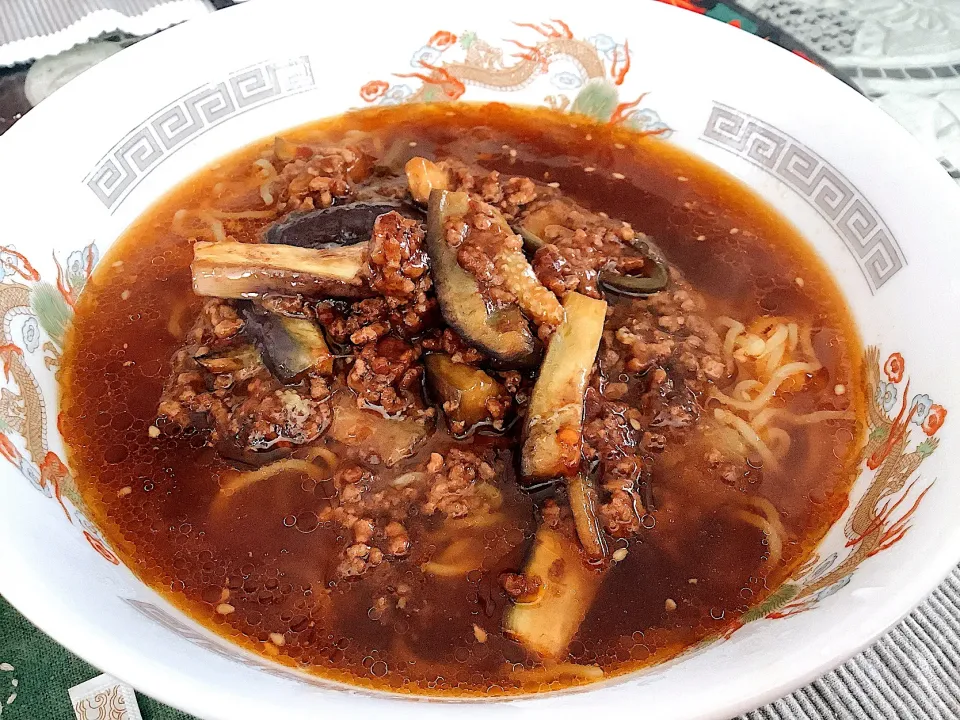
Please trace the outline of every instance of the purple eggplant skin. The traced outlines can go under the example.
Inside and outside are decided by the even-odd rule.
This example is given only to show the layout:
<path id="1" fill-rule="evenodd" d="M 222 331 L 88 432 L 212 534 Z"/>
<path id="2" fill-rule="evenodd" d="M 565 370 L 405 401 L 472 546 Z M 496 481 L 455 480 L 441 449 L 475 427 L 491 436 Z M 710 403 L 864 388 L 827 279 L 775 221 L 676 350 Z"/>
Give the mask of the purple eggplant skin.
<path id="1" fill-rule="evenodd" d="M 357 202 L 310 211 L 292 213 L 268 228 L 264 236 L 267 243 L 290 245 L 303 248 L 326 249 L 354 244 L 370 239 L 378 216 L 394 211 L 413 219 L 422 220 L 423 214 L 409 203 L 381 201 L 377 202 Z"/>
<path id="2" fill-rule="evenodd" d="M 269 312 L 251 301 L 244 301 L 239 304 L 240 313 L 245 323 L 245 331 L 259 350 L 265 364 L 278 379 L 285 383 L 298 382 L 307 372 L 316 372 L 323 375 L 333 374 L 333 359 L 320 328 L 313 320 L 305 318 L 292 318 Z"/>
<path id="3" fill-rule="evenodd" d="M 463 339 L 489 356 L 498 368 L 524 368 L 534 366 L 538 360 L 540 348 L 527 320 L 517 305 L 510 305 L 500 310 L 491 310 L 482 296 L 476 279 L 458 264 L 456 249 L 449 245 L 445 236 L 445 225 L 448 219 L 464 215 L 468 209 L 469 198 L 466 193 L 432 190 L 429 201 L 426 240 L 426 247 L 431 263 L 431 272 L 441 312 L 446 323 L 458 332 Z"/>

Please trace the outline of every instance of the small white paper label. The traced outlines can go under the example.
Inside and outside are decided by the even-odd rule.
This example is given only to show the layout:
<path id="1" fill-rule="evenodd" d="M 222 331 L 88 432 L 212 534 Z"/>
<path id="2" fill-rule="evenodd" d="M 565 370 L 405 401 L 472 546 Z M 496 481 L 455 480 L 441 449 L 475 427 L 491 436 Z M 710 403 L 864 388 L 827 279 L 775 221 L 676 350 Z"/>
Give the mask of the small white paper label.
<path id="1" fill-rule="evenodd" d="M 111 718 L 111 720 L 142 720 L 133 688 L 108 675 L 103 674 L 70 689 L 69 694 L 77 720 L 99 720 L 103 718 Z"/>

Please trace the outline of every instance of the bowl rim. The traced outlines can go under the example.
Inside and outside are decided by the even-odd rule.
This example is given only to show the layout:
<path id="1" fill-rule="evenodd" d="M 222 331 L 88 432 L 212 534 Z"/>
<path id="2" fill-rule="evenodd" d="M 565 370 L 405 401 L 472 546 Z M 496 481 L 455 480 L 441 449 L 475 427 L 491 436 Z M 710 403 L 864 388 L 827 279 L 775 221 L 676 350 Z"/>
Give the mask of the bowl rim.
<path id="1" fill-rule="evenodd" d="M 3 596 L 28 619 L 74 654 L 171 706 L 206 717 L 236 717 L 223 713 L 228 709 L 246 717 L 250 710 L 249 698 L 223 698 L 191 674 L 154 660 L 152 656 L 125 640 L 97 635 L 84 622 L 84 617 L 67 605 L 60 606 L 25 584 L 11 582 L 13 578 L 32 575 L 21 557 L 4 549 L 11 570 L 0 574 Z M 867 628 L 846 633 L 856 638 L 824 658 L 805 658 L 790 675 L 774 682 L 754 683 L 759 689 L 685 717 L 722 720 L 765 704 L 790 693 L 839 665 L 868 646 L 908 615 L 951 571 L 960 559 L 960 528 L 953 533 L 911 573 L 911 579 L 886 598 L 882 615 Z M 885 141 L 895 143 L 913 164 L 927 169 L 911 180 L 926 183 L 930 192 L 949 201 L 956 190 L 932 157 L 928 158 L 918 142 L 879 108 L 832 76 L 759 38 L 711 20 L 711 32 L 733 43 L 752 44 L 753 54 L 792 73 L 820 74 L 820 85 L 835 83 L 846 103 L 868 109 L 872 124 Z M 265 3 L 248 3 L 199 18 L 146 39 L 108 59 L 67 85 L 75 95 L 123 61 L 137 62 L 138 53 L 154 54 L 177 48 L 182 40 L 204 32 L 216 32 L 237 18 L 266 14 Z M 526 712 L 544 702 L 564 696 L 549 694 L 506 698 L 501 701 L 482 702 L 412 696 L 418 703 L 417 712 L 447 712 L 453 704 L 458 712 L 511 713 L 523 707 Z M 621 11 L 625 23 L 642 18 L 669 17 L 671 22 L 708 24 L 692 13 L 657 3 L 643 3 Z M 66 95 L 60 90 L 17 123 L 0 140 L 0 150 L 16 140 L 37 118 L 55 112 Z M 406 698 L 380 693 L 371 699 L 379 703 L 393 703 Z M 282 5 L 297 6 L 296 0 L 283 0 L 272 14 L 279 16 Z M 960 212 L 948 205 L 942 210 L 960 220 Z M 361 703 L 359 695 L 349 702 Z"/>

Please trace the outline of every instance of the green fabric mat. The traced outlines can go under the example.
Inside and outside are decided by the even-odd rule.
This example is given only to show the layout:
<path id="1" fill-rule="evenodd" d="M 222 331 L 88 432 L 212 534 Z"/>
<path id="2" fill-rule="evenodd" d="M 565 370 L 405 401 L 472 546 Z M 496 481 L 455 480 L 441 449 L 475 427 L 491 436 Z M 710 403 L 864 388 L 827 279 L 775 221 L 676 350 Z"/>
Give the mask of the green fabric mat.
<path id="1" fill-rule="evenodd" d="M 68 693 L 69 689 L 101 674 L 97 669 L 70 653 L 34 626 L 0 596 L 0 715 L 3 720 L 75 720 Z M 138 693 L 138 704 L 144 720 L 191 720 L 191 716 L 172 709 Z"/>

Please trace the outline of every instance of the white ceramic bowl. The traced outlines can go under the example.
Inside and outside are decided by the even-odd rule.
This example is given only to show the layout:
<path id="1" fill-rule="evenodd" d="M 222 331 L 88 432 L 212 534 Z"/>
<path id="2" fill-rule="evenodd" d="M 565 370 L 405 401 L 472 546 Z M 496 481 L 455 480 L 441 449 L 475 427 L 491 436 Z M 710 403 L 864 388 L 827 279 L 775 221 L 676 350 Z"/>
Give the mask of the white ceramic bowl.
<path id="1" fill-rule="evenodd" d="M 0 189 L 4 219 L 0 267 L 1 353 L 10 377 L 0 399 L 0 592 L 37 625 L 71 650 L 156 698 L 205 718 L 318 717 L 320 712 L 393 713 L 396 718 L 446 716 L 450 701 L 401 698 L 347 689 L 271 665 L 220 640 L 165 603 L 118 563 L 85 514 L 66 467 L 57 425 L 56 361 L 71 302 L 81 290 L 89 269 L 130 222 L 175 184 L 224 153 L 293 125 L 372 103 L 454 99 L 564 105 L 642 129 L 667 125 L 670 141 L 721 166 L 753 188 L 796 224 L 839 279 L 867 345 L 877 348 L 868 360 L 873 438 L 906 430 L 907 448 L 898 453 L 872 452 L 880 471 L 864 467 L 847 512 L 819 547 L 817 560 L 729 638 L 670 663 L 582 691 L 525 699 L 461 703 L 455 710 L 462 717 L 547 713 L 556 718 L 616 708 L 662 720 L 726 718 L 779 697 L 843 661 L 905 615 L 960 560 L 960 525 L 956 521 L 960 481 L 951 470 L 960 458 L 960 424 L 944 414 L 960 412 L 960 391 L 947 369 L 959 353 L 952 312 L 960 305 L 957 190 L 911 138 L 870 103 L 810 63 L 719 22 L 653 3 L 588 5 L 563 1 L 525 3 L 486 0 L 480 10 L 465 3 L 434 4 L 415 14 L 406 4 L 253 3 L 175 28 L 110 58 L 46 100 L 0 140 Z M 507 37 L 536 48 L 524 61 Z M 903 402 L 911 422 L 896 422 Z M 626 40 L 632 63 L 624 76 Z"/>

